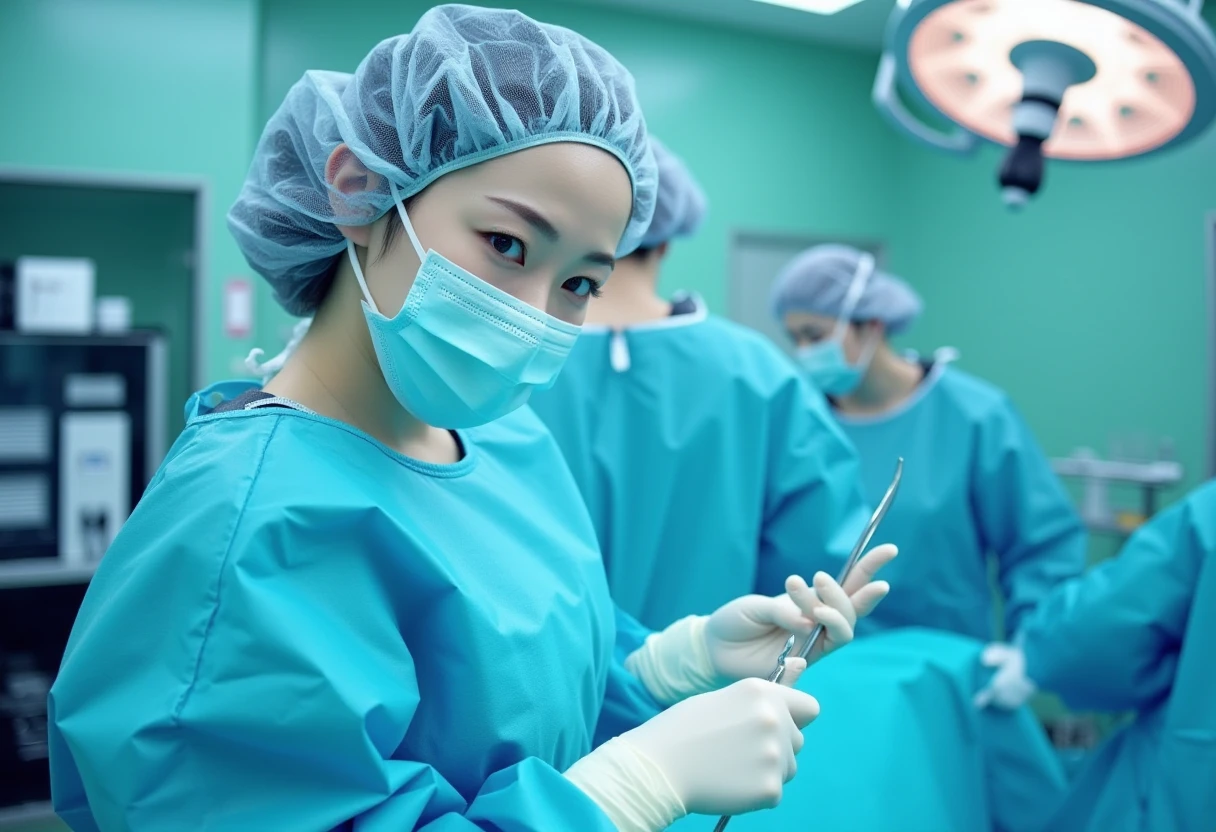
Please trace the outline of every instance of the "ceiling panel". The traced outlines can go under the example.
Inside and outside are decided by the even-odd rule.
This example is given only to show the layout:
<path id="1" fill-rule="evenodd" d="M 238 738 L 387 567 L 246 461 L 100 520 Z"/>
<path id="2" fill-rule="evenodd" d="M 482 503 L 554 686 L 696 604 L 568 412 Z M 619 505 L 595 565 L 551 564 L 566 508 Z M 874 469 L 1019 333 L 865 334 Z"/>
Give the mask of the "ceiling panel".
<path id="1" fill-rule="evenodd" d="M 670 17 L 681 18 L 744 28 L 758 32 L 876 52 L 880 49 L 885 24 L 895 4 L 895 0 L 863 0 L 858 4 L 833 15 L 819 15 L 751 0 L 569 0 L 587 5 L 629 8 Z"/>

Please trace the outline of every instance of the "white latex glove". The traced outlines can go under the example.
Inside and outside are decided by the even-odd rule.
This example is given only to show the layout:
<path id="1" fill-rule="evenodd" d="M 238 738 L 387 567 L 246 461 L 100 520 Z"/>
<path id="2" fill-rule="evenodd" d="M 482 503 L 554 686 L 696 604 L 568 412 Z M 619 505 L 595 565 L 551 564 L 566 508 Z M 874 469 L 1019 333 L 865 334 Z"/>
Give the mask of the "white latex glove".
<path id="1" fill-rule="evenodd" d="M 852 640 L 856 619 L 868 615 L 889 592 L 889 584 L 874 579 L 879 570 L 899 553 L 895 545 L 885 544 L 872 549 L 860 559 L 842 587 L 830 576 L 822 572 L 815 574 L 812 588 L 800 576 L 790 576 L 786 582 L 786 594 L 777 597 L 745 596 L 722 606 L 709 617 L 705 632 L 709 658 L 716 673 L 728 679 L 769 676 L 791 632 L 798 636 L 794 651 L 800 650 L 802 641 L 819 623 L 824 625 L 825 633 L 808 658 L 811 663 Z M 786 673 L 790 673 L 792 659 L 788 659 Z"/>
<path id="2" fill-rule="evenodd" d="M 861 558 L 843 588 L 824 572 L 815 576 L 815 588 L 808 587 L 804 580 L 794 575 L 787 580 L 787 594 L 775 597 L 749 595 L 726 604 L 710 616 L 691 616 L 677 621 L 661 632 L 651 634 L 625 661 L 625 668 L 641 680 L 655 699 L 666 706 L 696 694 L 714 690 L 739 679 L 753 677 L 765 678 L 770 674 L 791 632 L 805 638 L 820 621 L 825 625 L 825 634 L 809 658 L 813 661 L 852 639 L 855 620 L 870 613 L 890 589 L 887 583 L 873 580 L 876 573 L 898 553 L 893 545 L 878 546 Z M 794 678 L 806 665 L 801 659 L 792 656 L 786 660 L 786 679 Z"/>
<path id="3" fill-rule="evenodd" d="M 780 801 L 784 786 L 796 773 L 795 755 L 802 749 L 804 740 L 801 730 L 820 713 L 816 699 L 802 692 L 756 679 L 747 679 L 719 690 L 686 699 L 619 738 L 660 768 L 687 812 L 701 814 L 737 814 L 776 806 Z M 790 668 L 794 681 L 801 670 Z"/>
<path id="4" fill-rule="evenodd" d="M 1015 710 L 1023 706 L 1037 690 L 1037 686 L 1026 674 L 1026 663 L 1024 651 L 1018 646 L 1004 643 L 991 643 L 981 652 L 980 661 L 985 667 L 997 668 L 987 686 L 975 694 L 974 703 L 977 708 L 998 707 L 1005 710 Z"/>

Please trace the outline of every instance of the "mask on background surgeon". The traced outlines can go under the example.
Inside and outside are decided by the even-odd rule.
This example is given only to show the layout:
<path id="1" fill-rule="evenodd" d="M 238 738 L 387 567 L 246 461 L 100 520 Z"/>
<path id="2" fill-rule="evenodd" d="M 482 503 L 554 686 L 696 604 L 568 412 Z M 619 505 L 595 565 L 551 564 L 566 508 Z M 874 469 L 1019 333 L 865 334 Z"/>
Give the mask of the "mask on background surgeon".
<path id="1" fill-rule="evenodd" d="M 825 394 L 835 396 L 846 395 L 856 389 L 864 375 L 877 349 L 879 339 L 873 336 L 864 346 L 856 364 L 850 364 L 844 351 L 843 341 L 853 313 L 875 268 L 875 260 L 872 254 L 867 253 L 861 258 L 843 303 L 841 312 L 832 335 L 820 343 L 808 345 L 797 350 L 798 363 L 814 384 Z"/>
<path id="2" fill-rule="evenodd" d="M 413 415 L 430 426 L 447 429 L 473 427 L 489 423 L 524 405 L 533 390 L 552 387 L 582 328 L 557 319 L 492 286 L 432 250 L 424 252 L 406 212 L 396 186 L 390 182 L 396 208 L 422 264 L 400 311 L 391 319 L 379 312 L 368 288 L 352 244 L 348 244 L 348 255 L 365 300 L 363 309 L 382 373 L 396 400 Z"/>

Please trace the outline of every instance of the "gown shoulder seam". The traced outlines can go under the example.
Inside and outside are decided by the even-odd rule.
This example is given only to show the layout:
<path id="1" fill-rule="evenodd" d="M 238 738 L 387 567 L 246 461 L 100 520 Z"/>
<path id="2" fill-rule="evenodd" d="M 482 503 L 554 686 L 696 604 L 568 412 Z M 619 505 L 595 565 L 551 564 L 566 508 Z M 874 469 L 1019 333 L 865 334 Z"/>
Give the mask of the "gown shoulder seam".
<path id="1" fill-rule="evenodd" d="M 265 435 L 258 453 L 256 464 L 247 483 L 222 556 L 217 569 L 212 607 L 199 642 L 190 678 L 172 711 L 171 718 L 176 725 L 186 704 L 192 693 L 199 677 L 203 655 L 217 617 L 221 601 L 224 573 L 232 552 L 232 547 L 263 465 L 269 445 L 282 422 L 276 418 L 271 428 Z"/>

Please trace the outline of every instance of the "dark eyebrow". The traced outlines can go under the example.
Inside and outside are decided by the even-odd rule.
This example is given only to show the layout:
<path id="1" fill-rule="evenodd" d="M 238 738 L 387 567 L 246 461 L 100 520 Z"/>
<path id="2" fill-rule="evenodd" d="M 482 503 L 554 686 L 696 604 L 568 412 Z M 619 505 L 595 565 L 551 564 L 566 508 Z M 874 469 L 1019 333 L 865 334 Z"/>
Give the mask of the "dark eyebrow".
<path id="1" fill-rule="evenodd" d="M 557 241 L 560 237 L 559 233 L 552 223 L 542 215 L 530 207 L 508 199 L 490 196 L 489 200 L 506 208 L 514 213 L 530 225 L 539 233 L 551 241 Z"/>
<path id="2" fill-rule="evenodd" d="M 557 241 L 560 237 L 558 230 L 549 220 L 529 206 L 502 197 L 488 196 L 489 200 L 513 212 L 551 242 Z M 593 252 L 582 258 L 588 262 L 614 269 L 617 261 L 613 255 L 602 252 Z"/>

